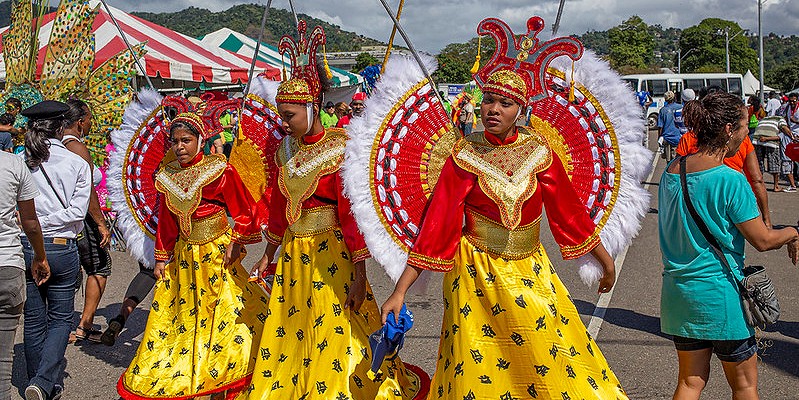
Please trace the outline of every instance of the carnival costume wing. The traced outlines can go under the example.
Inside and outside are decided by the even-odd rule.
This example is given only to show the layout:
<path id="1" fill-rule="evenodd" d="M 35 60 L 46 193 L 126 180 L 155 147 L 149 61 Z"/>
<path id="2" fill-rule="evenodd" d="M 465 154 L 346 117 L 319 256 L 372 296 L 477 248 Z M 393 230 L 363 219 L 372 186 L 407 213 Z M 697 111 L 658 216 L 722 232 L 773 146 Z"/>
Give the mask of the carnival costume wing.
<path id="1" fill-rule="evenodd" d="M 533 17 L 527 22 L 528 33 L 518 38 L 503 21 L 489 17 L 478 25 L 478 34 L 493 36 L 498 48 L 489 62 L 474 75 L 480 87 L 494 71 L 511 68 L 524 79 L 528 89 L 528 103 L 532 108 L 531 126 L 546 137 L 552 149 L 564 164 L 576 191 L 596 226 L 594 234 L 599 235 L 612 256 L 618 255 L 636 235 L 649 204 L 649 193 L 639 185 L 650 169 L 652 153 L 641 145 L 644 133 L 642 117 L 635 106 L 633 93 L 607 65 L 591 53 L 584 53 L 582 44 L 574 38 L 557 38 L 544 42 L 536 38 L 545 25 L 540 17 Z M 423 86 L 418 68 L 390 64 L 373 97 L 367 101 L 366 117 L 351 123 L 345 174 L 346 190 L 353 203 L 353 210 L 374 258 L 385 267 L 389 275 L 396 281 L 404 269 L 409 249 L 415 240 L 426 200 L 435 184 L 436 171 L 449 155 L 450 143 L 446 130 L 427 121 L 437 121 L 443 110 L 431 96 L 425 99 L 423 93 L 428 86 Z M 581 260 L 580 276 L 589 285 L 602 277 L 602 270 L 592 256 L 584 256 Z M 426 152 L 415 150 L 424 147 Z"/>
<path id="2" fill-rule="evenodd" d="M 277 112 L 275 99 L 279 82 L 269 80 L 262 76 L 257 76 L 251 84 L 250 91 L 242 106 L 239 122 L 237 139 L 231 153 L 229 163 L 235 167 L 256 203 L 258 208 L 257 213 L 261 226 L 265 227 L 268 220 L 268 206 L 272 189 L 270 185 L 272 175 L 277 169 L 275 162 L 274 155 L 285 133 L 282 127 L 282 121 Z"/>

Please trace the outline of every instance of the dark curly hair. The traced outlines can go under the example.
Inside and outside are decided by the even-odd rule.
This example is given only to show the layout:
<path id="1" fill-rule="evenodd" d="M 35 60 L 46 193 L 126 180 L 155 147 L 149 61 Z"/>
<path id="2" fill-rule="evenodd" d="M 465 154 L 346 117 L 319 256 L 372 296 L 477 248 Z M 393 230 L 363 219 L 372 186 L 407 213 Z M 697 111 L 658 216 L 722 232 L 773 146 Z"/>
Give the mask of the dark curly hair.
<path id="1" fill-rule="evenodd" d="M 686 126 L 692 129 L 697 138 L 698 151 L 717 151 L 726 147 L 729 138 L 725 131 L 726 124 L 732 124 L 732 129 L 735 130 L 740 128 L 742 118 L 747 111 L 745 106 L 740 97 L 724 92 L 717 92 L 706 95 L 699 100 L 688 101 L 684 106 L 683 113 Z"/>

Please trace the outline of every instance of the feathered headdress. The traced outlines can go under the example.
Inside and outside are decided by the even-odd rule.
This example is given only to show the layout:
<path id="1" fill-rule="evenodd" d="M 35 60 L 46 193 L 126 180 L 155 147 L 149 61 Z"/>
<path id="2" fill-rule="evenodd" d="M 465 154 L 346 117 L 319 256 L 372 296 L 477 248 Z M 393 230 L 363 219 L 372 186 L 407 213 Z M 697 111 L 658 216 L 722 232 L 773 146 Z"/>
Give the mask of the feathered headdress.
<path id="1" fill-rule="evenodd" d="M 316 103 L 320 101 L 321 84 L 318 77 L 316 56 L 318 48 L 326 43 L 326 37 L 323 29 L 318 25 L 311 31 L 310 35 L 306 36 L 307 24 L 304 20 L 300 20 L 297 27 L 299 40 L 295 41 L 292 37 L 287 35 L 282 37 L 278 45 L 280 53 L 289 57 L 291 64 L 291 79 L 285 81 L 279 86 L 276 101 L 280 103 L 292 103 L 299 104 Z"/>
<path id="2" fill-rule="evenodd" d="M 524 106 L 548 96 L 544 86 L 546 71 L 551 61 L 557 57 L 565 55 L 574 60 L 579 59 L 583 52 L 583 45 L 576 39 L 569 37 L 560 37 L 541 43 L 537 36 L 544 29 L 544 20 L 535 15 L 527 21 L 528 33 L 524 36 L 517 38 L 505 22 L 495 18 L 484 19 L 478 26 L 478 35 L 491 35 L 496 43 L 496 49 L 489 61 L 474 74 L 474 78 L 483 91 L 494 92 L 514 99 Z"/>

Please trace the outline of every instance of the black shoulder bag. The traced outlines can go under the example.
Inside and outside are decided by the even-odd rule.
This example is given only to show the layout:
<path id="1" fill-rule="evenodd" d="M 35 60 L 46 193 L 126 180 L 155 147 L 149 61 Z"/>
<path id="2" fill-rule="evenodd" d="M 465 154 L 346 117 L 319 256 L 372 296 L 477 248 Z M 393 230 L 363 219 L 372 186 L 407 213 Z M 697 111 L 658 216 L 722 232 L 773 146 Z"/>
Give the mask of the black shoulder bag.
<path id="1" fill-rule="evenodd" d="M 705 223 L 698 214 L 691 201 L 687 186 L 686 171 L 686 157 L 680 157 L 680 177 L 684 201 L 694 221 L 717 256 L 730 273 L 740 295 L 742 299 L 743 311 L 748 324 L 754 327 L 764 327 L 777 321 L 780 313 L 780 308 L 774 287 L 763 266 L 748 266 L 743 269 L 744 278 L 741 282 L 737 278 L 722 251 L 717 240 L 708 229 Z"/>

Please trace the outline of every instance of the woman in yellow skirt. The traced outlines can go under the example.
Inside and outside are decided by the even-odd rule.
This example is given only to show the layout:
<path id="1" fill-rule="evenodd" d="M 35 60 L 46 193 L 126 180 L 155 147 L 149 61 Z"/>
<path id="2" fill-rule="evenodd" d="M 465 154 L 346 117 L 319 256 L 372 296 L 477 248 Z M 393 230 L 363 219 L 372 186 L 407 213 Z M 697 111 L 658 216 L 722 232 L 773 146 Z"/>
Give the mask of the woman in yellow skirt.
<path id="1" fill-rule="evenodd" d="M 543 136 L 531 128 L 515 126 L 528 100 L 527 83 L 513 70 L 505 69 L 492 73 L 483 86 L 484 97 L 480 111 L 485 130 L 460 139 L 445 164 L 424 215 L 419 233 L 394 292 L 382 307 L 382 319 L 400 310 L 407 290 L 423 269 L 446 272 L 443 285 L 444 311 L 438 361 L 428 399 L 627 399 L 619 382 L 581 320 L 575 307 L 539 241 L 542 207 L 546 206 L 549 225 L 565 259 L 575 258 L 590 252 L 604 268 L 599 291 L 606 292 L 614 285 L 615 271 L 613 261 L 594 231 L 595 226 L 572 187 L 564 167 Z"/>
<path id="2" fill-rule="evenodd" d="M 319 115 L 322 85 L 326 83 L 316 65 L 316 47 L 324 43 L 324 32 L 317 26 L 306 40 L 304 20 L 299 22 L 300 47 L 286 36 L 281 40 L 280 49 L 288 52 L 292 62 L 292 78 L 279 86 L 276 98 L 277 108 L 287 134 L 276 155 L 278 170 L 273 178 L 275 184 L 271 199 L 267 236 L 269 244 L 263 257 L 255 267 L 262 274 L 273 259 L 277 263 L 269 307 L 254 371 L 250 399 L 411 399 L 420 394 L 424 371 L 411 372 L 398 358 L 384 361 L 376 377 L 369 374 L 372 356 L 368 338 L 371 333 L 381 328 L 380 315 L 365 272 L 365 261 L 370 255 L 350 211 L 350 203 L 344 195 L 339 169 L 343 160 L 347 136 L 343 129 L 322 127 Z M 282 245 L 282 251 L 276 255 L 277 245 Z"/>
<path id="3" fill-rule="evenodd" d="M 177 159 L 163 167 L 156 175 L 156 189 L 163 194 L 160 206 L 155 247 L 155 275 L 158 279 L 149 317 L 139 349 L 116 387 L 123 399 L 191 399 L 200 398 L 223 399 L 233 398 L 250 384 L 255 354 L 266 315 L 267 298 L 257 285 L 248 282 L 248 273 L 240 263 L 244 245 L 261 241 L 260 227 L 252 214 L 255 204 L 236 171 L 222 155 L 204 156 L 201 150 L 207 132 L 200 117 L 192 113 L 183 113 L 172 119 L 169 131 L 173 151 Z M 231 229 L 228 222 L 227 213 L 234 219 L 236 225 Z"/>

